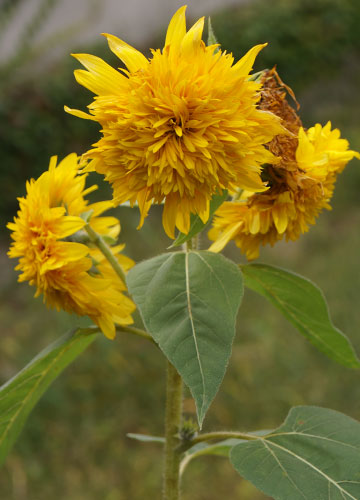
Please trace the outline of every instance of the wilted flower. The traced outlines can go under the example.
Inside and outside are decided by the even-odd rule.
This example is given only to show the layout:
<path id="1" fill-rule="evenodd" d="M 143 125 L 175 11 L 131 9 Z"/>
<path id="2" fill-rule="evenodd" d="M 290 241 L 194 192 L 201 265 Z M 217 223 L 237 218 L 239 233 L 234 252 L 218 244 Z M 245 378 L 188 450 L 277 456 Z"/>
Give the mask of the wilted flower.
<path id="1" fill-rule="evenodd" d="M 267 244 L 273 245 L 284 237 L 288 240 L 296 240 L 315 223 L 316 218 L 323 209 L 332 209 L 329 203 L 332 196 L 337 176 L 353 157 L 360 158 L 359 153 L 348 149 L 349 145 L 347 140 L 340 138 L 340 131 L 336 129 L 332 130 L 330 121 L 323 127 L 318 124 L 306 131 L 302 128 L 300 118 L 286 100 L 286 87 L 277 76 L 276 71 L 264 72 L 262 98 L 259 105 L 264 109 L 269 109 L 280 117 L 283 125 L 290 133 L 277 135 L 269 144 L 268 148 L 278 159 L 278 163 L 265 165 L 262 176 L 269 186 L 267 191 L 253 194 L 247 191 L 241 192 L 238 200 L 224 203 L 216 212 L 209 238 L 214 241 L 209 250 L 219 252 L 232 238 L 249 260 L 257 258 L 259 254 L 259 246 Z"/>

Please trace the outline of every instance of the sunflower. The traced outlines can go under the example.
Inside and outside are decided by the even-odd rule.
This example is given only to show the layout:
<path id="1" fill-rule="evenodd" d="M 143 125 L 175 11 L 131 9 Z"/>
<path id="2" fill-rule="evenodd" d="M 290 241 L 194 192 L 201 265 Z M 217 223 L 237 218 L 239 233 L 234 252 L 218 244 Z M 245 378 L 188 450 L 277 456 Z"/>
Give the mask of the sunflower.
<path id="1" fill-rule="evenodd" d="M 210 251 L 219 252 L 232 238 L 249 260 L 259 257 L 259 246 L 268 244 L 272 246 L 281 239 L 296 240 L 316 222 L 316 218 L 323 209 L 331 209 L 330 202 L 334 189 L 337 176 L 354 156 L 360 159 L 359 153 L 350 150 L 348 141 L 340 137 L 340 131 L 336 129 L 332 130 L 330 121 L 323 128 L 319 123 L 307 130 L 301 126 L 300 118 L 286 100 L 286 92 L 292 92 L 281 81 L 275 71 L 264 72 L 262 99 L 258 105 L 264 109 L 270 109 L 282 119 L 282 124 L 290 133 L 277 135 L 267 146 L 278 159 L 277 164 L 265 164 L 262 176 L 267 181 L 269 188 L 266 192 L 253 193 L 246 191 L 240 192 L 238 200 L 224 203 L 215 214 L 212 228 L 209 233 L 209 238 L 215 242 L 210 246 Z"/>
<path id="2" fill-rule="evenodd" d="M 28 281 L 37 288 L 35 296 L 43 294 L 45 303 L 49 306 L 82 315 L 88 315 L 101 329 L 106 336 L 112 339 L 115 335 L 115 323 L 124 324 L 132 323 L 131 314 L 135 308 L 134 304 L 124 293 L 126 287 L 97 249 L 88 245 L 84 216 L 90 219 L 89 225 L 101 235 L 113 239 L 118 236 L 121 227 L 115 217 L 98 217 L 101 213 L 113 206 L 111 201 L 88 204 L 84 196 L 97 187 L 85 188 L 86 174 L 78 174 L 79 166 L 76 154 L 70 154 L 57 165 L 56 157 L 51 158 L 49 169 L 36 180 L 32 180 L 26 184 L 27 197 L 19 198 L 20 209 L 13 222 L 8 224 L 13 241 L 8 254 L 10 258 L 20 258 L 16 269 L 20 271 L 19 282 Z M 119 253 L 123 246 L 112 246 L 112 251 L 125 271 L 133 265 L 133 261 Z"/>
<path id="3" fill-rule="evenodd" d="M 110 48 L 128 68 L 117 71 L 99 58 L 86 54 L 74 55 L 87 70 L 75 70 L 75 77 L 78 82 L 96 94 L 95 100 L 88 106 L 90 114 L 65 107 L 66 111 L 76 116 L 100 122 L 103 137 L 83 156 L 91 160 L 88 167 L 102 174 L 112 184 L 114 203 L 120 204 L 126 201 L 137 202 L 141 213 L 140 228 L 152 203 L 164 203 L 163 226 L 169 236 L 174 237 L 175 225 L 181 232 L 188 233 L 190 225 L 190 213 L 197 214 L 205 224 L 209 217 L 209 203 L 214 193 L 238 187 L 254 192 L 266 189 L 261 178 L 261 164 L 276 161 L 265 145 L 283 130 L 277 117 L 268 111 L 259 109 L 257 105 L 260 98 L 261 82 L 249 81 L 249 75 L 258 52 L 267 44 L 255 46 L 235 64 L 233 56 L 220 49 L 218 45 L 206 46 L 201 39 L 204 25 L 204 18 L 200 19 L 186 32 L 185 7 L 181 7 L 170 21 L 163 50 L 152 50 L 150 59 L 113 35 L 106 35 Z"/>

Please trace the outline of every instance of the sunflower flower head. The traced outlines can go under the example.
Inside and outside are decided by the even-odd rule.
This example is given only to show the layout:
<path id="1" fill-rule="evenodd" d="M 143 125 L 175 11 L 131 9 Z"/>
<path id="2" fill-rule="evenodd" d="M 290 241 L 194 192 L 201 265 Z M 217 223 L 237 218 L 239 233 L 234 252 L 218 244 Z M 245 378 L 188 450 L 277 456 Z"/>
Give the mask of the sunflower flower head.
<path id="1" fill-rule="evenodd" d="M 336 129 L 332 130 L 330 121 L 323 127 L 319 123 L 307 130 L 301 126 L 301 122 L 296 112 L 285 99 L 288 92 L 293 96 L 291 89 L 282 83 L 275 71 L 264 72 L 263 92 L 259 105 L 262 109 L 269 109 L 280 117 L 284 127 L 290 133 L 277 135 L 267 146 L 277 158 L 277 163 L 264 165 L 262 176 L 269 186 L 268 191 L 253 193 L 244 190 L 236 201 L 223 203 L 215 214 L 212 228 L 209 233 L 209 238 L 214 241 L 209 250 L 219 252 L 232 238 L 249 260 L 259 257 L 259 246 L 268 244 L 272 246 L 281 239 L 296 240 L 314 224 L 322 209 L 331 209 L 330 202 L 334 189 L 337 176 L 353 157 L 360 159 L 359 153 L 350 150 L 348 141 L 340 137 L 340 131 Z"/>
<path id="2" fill-rule="evenodd" d="M 118 236 L 121 227 L 115 217 L 98 217 L 101 213 L 113 206 L 111 201 L 89 204 L 84 196 L 97 186 L 85 189 L 86 174 L 79 174 L 79 165 L 77 156 L 71 153 L 56 166 L 56 157 L 51 158 L 49 170 L 43 173 L 38 179 L 27 182 L 25 197 L 19 199 L 20 209 L 13 222 L 8 224 L 13 242 L 9 251 L 9 257 L 20 259 L 16 269 L 20 271 L 19 281 L 29 281 L 30 285 L 36 286 L 36 296 L 43 294 L 44 300 L 48 306 L 82 315 L 88 315 L 101 329 L 106 336 L 112 339 L 115 335 L 115 323 L 124 324 L 132 323 L 131 314 L 135 308 L 131 300 L 123 294 L 126 288 L 99 251 L 90 245 L 84 230 L 86 223 L 83 217 L 86 213 L 90 226 L 97 232 L 105 237 L 113 239 Z M 122 246 L 112 246 L 112 251 L 125 271 L 133 265 L 132 261 L 120 253 Z"/>
<path id="3" fill-rule="evenodd" d="M 279 119 L 272 113 L 257 106 L 260 96 L 261 82 L 251 81 L 249 77 L 255 58 L 264 45 L 257 45 L 235 64 L 233 56 L 220 49 L 217 44 L 206 46 L 202 39 L 204 19 L 199 19 L 187 32 L 185 16 L 185 6 L 175 13 L 168 27 L 164 49 L 153 50 L 150 59 L 112 35 L 106 35 L 110 48 L 126 66 L 126 69 L 116 70 L 97 57 L 85 54 L 74 55 L 87 70 L 75 70 L 76 81 L 96 94 L 94 101 L 89 106 L 89 114 L 64 107 L 67 111 L 79 117 L 98 121 L 102 128 L 102 137 L 84 157 L 91 160 L 88 167 L 102 174 L 112 184 L 114 203 L 120 204 L 128 200 L 139 205 L 141 214 L 140 227 L 152 203 L 164 203 L 163 226 L 168 236 L 173 237 L 175 227 L 187 234 L 189 230 L 191 213 L 198 214 L 204 223 L 209 219 L 209 203 L 214 193 L 238 187 L 254 192 L 266 189 L 260 175 L 262 163 L 275 162 L 274 156 L 264 145 L 283 130 Z"/>

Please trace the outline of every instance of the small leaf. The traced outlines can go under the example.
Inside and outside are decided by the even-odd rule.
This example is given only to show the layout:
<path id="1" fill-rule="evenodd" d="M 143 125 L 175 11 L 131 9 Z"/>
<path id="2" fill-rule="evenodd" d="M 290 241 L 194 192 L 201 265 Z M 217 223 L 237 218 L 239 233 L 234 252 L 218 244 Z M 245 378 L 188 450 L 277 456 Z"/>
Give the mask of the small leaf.
<path id="1" fill-rule="evenodd" d="M 212 18 L 208 17 L 208 33 L 207 44 L 208 46 L 216 44 L 218 44 L 218 41 L 216 37 L 212 26 L 211 19 Z"/>
<path id="2" fill-rule="evenodd" d="M 139 264 L 130 270 L 127 276 L 128 288 L 138 307 L 147 330 L 153 337 L 169 360 L 176 368 L 191 391 L 196 403 L 200 426 L 207 410 L 217 391 L 223 378 L 230 355 L 235 331 L 235 319 L 243 295 L 242 276 L 239 267 L 221 255 L 205 251 L 194 252 L 190 251 L 164 254 Z"/>
<path id="3" fill-rule="evenodd" d="M 169 248 L 172 248 L 180 245 L 188 241 L 202 231 L 210 222 L 213 214 L 226 199 L 228 196 L 228 192 L 225 190 L 223 190 L 222 194 L 217 194 L 213 196 L 210 202 L 210 212 L 208 221 L 204 224 L 201 220 L 199 216 L 192 214 L 191 216 L 190 229 L 188 234 L 179 233 L 176 239 Z"/>
<path id="4" fill-rule="evenodd" d="M 360 363 L 349 340 L 340 330 L 335 327 L 331 321 L 325 299 L 320 289 L 309 280 L 291 272 L 279 268 L 261 264 L 252 264 L 241 266 L 244 275 L 245 285 L 266 298 L 278 308 L 284 315 L 311 343 L 328 356 L 339 363 L 351 368 L 360 368 Z"/>
<path id="5" fill-rule="evenodd" d="M 283 425 L 269 435 L 250 441 L 240 443 L 234 447 L 230 453 L 230 461 L 240 475 L 251 482 L 259 489 L 276 500 L 358 500 L 360 496 L 360 422 L 333 410 L 315 407 L 297 407 L 292 409 Z"/>
<path id="6" fill-rule="evenodd" d="M 64 369 L 94 341 L 97 336 L 93 329 L 80 329 L 65 335 L 40 353 L 26 367 L 0 388 L 0 464 L 2 464 L 21 431 L 30 412 L 51 383 Z"/>
<path id="7" fill-rule="evenodd" d="M 128 433 L 126 434 L 128 438 L 143 442 L 154 442 L 164 444 L 165 442 L 165 438 L 163 437 L 153 436 L 141 434 L 132 433 Z"/>

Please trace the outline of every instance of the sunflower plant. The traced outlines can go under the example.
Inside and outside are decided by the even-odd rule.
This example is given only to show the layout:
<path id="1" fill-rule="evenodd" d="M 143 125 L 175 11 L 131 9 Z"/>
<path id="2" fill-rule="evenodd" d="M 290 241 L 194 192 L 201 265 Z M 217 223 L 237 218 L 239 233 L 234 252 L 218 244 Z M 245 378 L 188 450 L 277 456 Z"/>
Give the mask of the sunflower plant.
<path id="1" fill-rule="evenodd" d="M 80 118 L 99 122 L 102 134 L 93 148 L 79 156 L 73 153 L 60 161 L 53 157 L 46 172 L 26 184 L 26 196 L 19 199 L 19 213 L 8 226 L 13 240 L 8 256 L 18 259 L 19 281 L 28 281 L 48 306 L 89 317 L 95 324 L 69 333 L 43 351 L 0 389 L 0 461 L 4 461 L 36 402 L 61 371 L 103 333 L 109 340 L 121 333 L 129 333 L 156 345 L 167 359 L 167 380 L 164 437 L 129 434 L 135 440 L 160 443 L 164 448 L 163 500 L 179 500 L 181 476 L 193 458 L 213 454 L 226 456 L 238 473 L 267 495 L 280 500 L 360 499 L 360 423 L 334 410 L 310 406 L 292 407 L 284 423 L 274 430 L 202 432 L 203 421 L 223 379 L 230 358 L 237 315 L 246 288 L 266 297 L 313 345 L 336 362 L 358 370 L 360 362 L 347 337 L 332 324 L 323 294 L 311 281 L 284 269 L 257 263 L 234 263 L 219 253 L 232 239 L 249 262 L 259 257 L 260 246 L 299 238 L 330 203 L 337 177 L 351 159 L 360 157 L 331 123 L 303 128 L 294 94 L 273 69 L 251 74 L 256 56 L 267 44 L 254 46 L 238 62 L 217 43 L 210 22 L 207 45 L 202 41 L 204 17 L 187 30 L 184 6 L 171 18 L 163 49 L 152 50 L 150 59 L 113 35 L 106 35 L 110 48 L 124 65 L 115 69 L 94 55 L 74 54 L 85 69 L 75 70 L 75 79 L 95 95 L 86 112 L 65 107 L 66 111 Z M 163 254 L 137 264 L 123 253 L 124 246 L 116 243 L 121 228 L 118 219 L 103 213 L 119 204 L 127 204 L 140 212 L 139 230 L 153 204 L 163 205 L 163 229 L 174 242 Z M 86 197 L 96 186 L 86 187 L 88 172 L 97 171 L 112 185 L 113 199 L 91 204 Z M 184 383 L 189 389 L 196 403 L 197 423 L 183 420 L 182 399 Z M 201 249 L 199 236 L 211 221 L 209 250 Z M 140 313 L 144 328 L 132 326 L 135 309 Z"/>

